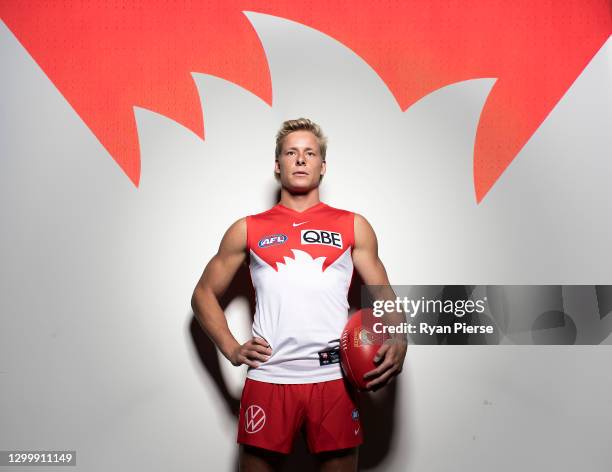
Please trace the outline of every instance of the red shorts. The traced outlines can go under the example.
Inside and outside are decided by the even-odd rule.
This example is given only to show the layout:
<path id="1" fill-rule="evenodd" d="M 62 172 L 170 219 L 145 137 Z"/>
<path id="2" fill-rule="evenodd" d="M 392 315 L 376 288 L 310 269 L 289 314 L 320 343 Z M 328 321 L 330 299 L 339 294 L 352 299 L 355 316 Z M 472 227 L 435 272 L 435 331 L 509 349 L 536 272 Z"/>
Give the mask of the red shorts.
<path id="1" fill-rule="evenodd" d="M 295 434 L 305 425 L 308 448 L 313 453 L 355 447 L 363 442 L 363 434 L 359 415 L 357 394 L 341 379 L 317 383 L 299 384 L 279 384 L 257 381 L 247 378 L 242 393 L 239 416 L 237 442 L 283 453 L 291 452 Z"/>

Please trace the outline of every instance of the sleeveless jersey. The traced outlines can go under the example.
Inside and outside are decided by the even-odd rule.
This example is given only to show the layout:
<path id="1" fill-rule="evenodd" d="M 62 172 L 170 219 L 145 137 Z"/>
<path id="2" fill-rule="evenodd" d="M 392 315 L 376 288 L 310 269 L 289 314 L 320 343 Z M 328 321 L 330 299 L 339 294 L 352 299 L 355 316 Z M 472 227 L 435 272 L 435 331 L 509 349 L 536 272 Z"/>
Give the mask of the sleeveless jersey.
<path id="1" fill-rule="evenodd" d="M 250 275 L 256 294 L 256 305 L 252 334 L 267 340 L 272 349 L 272 356 L 256 368 L 248 368 L 247 378 L 264 382 L 297 384 L 320 382 L 342 378 L 340 363 L 320 363 L 319 352 L 335 347 L 348 318 L 347 296 L 353 272 L 352 251 L 354 244 L 354 213 L 334 208 L 320 202 L 301 213 L 279 204 L 264 212 L 246 217 Z"/>

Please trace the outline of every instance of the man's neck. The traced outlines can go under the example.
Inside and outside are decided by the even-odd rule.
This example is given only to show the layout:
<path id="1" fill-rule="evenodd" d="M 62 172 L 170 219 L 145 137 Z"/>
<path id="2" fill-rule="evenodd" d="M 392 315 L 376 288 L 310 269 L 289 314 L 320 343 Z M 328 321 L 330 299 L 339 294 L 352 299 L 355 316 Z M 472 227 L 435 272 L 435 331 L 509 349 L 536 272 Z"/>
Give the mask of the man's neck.
<path id="1" fill-rule="evenodd" d="M 293 194 L 283 188 L 281 190 L 281 194 L 279 203 L 284 206 L 299 212 L 304 211 L 320 202 L 318 187 L 309 192 L 304 194 Z"/>

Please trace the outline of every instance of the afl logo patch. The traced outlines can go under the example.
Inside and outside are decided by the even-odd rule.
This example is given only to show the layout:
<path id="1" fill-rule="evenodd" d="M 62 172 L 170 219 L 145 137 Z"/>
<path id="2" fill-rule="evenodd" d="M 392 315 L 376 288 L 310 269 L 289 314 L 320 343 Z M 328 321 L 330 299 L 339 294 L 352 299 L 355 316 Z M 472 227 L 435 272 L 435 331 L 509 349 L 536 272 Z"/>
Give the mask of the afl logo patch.
<path id="1" fill-rule="evenodd" d="M 268 235 L 259 240 L 258 245 L 260 248 L 264 248 L 277 245 L 282 244 L 286 242 L 288 238 L 285 234 L 274 234 L 272 235 Z"/>

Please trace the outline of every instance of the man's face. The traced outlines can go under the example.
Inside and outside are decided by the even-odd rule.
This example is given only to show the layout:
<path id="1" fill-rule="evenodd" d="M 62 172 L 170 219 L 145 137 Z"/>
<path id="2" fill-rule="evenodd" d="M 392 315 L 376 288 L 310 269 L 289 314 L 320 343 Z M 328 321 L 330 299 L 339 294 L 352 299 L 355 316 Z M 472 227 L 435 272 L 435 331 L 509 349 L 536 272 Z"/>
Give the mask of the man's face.
<path id="1" fill-rule="evenodd" d="M 318 186 L 320 181 L 321 176 L 325 173 L 326 167 L 326 163 L 322 159 L 317 139 L 311 131 L 299 130 L 288 134 L 284 139 L 281 154 L 275 162 L 275 172 L 280 177 L 281 185 L 292 192 L 299 193 L 304 193 Z"/>

